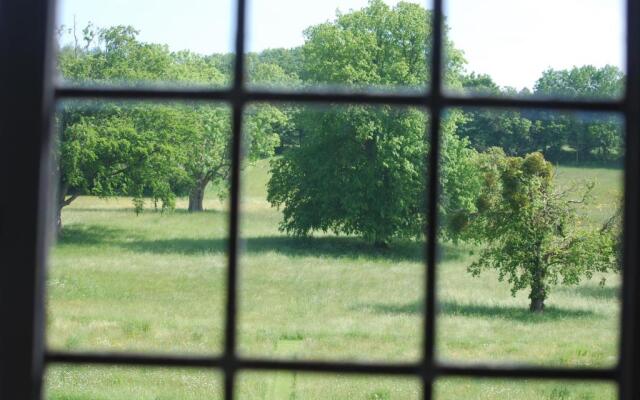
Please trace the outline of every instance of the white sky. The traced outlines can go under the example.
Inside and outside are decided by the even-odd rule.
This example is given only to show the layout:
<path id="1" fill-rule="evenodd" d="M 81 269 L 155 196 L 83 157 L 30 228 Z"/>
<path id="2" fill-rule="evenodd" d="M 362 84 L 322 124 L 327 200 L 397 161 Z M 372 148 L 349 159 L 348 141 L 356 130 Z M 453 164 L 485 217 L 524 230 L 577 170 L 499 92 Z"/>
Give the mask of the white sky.
<path id="1" fill-rule="evenodd" d="M 445 11 L 450 29 L 450 37 L 458 48 L 464 50 L 468 63 L 468 70 L 490 74 L 499 85 L 530 88 L 546 67 L 569 68 L 575 65 L 593 64 L 597 66 L 612 64 L 624 69 L 625 58 L 624 53 L 625 33 L 623 0 L 445 0 Z M 200 53 L 227 52 L 232 51 L 234 0 L 59 0 L 58 23 L 72 27 L 75 16 L 79 30 L 89 21 L 100 27 L 122 24 L 134 26 L 141 31 L 141 40 L 168 44 L 172 50 L 189 49 Z M 346 11 L 366 6 L 368 0 L 249 0 L 249 33 L 247 47 L 252 52 L 267 48 L 296 46 L 303 43 L 302 31 L 309 26 L 333 19 L 337 10 Z M 399 0 L 384 0 L 389 4 L 394 5 Z"/>

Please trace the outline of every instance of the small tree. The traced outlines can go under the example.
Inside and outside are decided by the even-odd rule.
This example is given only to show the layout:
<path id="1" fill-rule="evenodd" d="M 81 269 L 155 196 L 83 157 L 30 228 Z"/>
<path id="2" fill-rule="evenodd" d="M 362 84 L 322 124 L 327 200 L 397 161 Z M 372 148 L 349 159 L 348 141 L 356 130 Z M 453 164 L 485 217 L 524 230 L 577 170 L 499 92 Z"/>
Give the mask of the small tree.
<path id="1" fill-rule="evenodd" d="M 552 165 L 539 153 L 532 153 L 524 157 L 506 157 L 501 149 L 493 148 L 481 157 L 480 168 L 484 177 L 484 186 L 477 201 L 477 213 L 471 216 L 464 229 L 466 237 L 487 243 L 478 260 L 471 264 L 467 270 L 476 277 L 485 269 L 497 269 L 500 281 L 507 279 L 511 286 L 512 295 L 526 288 L 530 289 L 530 311 L 542 312 L 551 287 L 558 284 L 577 285 L 583 277 L 589 279 L 597 272 L 605 272 L 617 269 L 618 218 L 620 214 L 615 215 L 601 227 L 594 227 L 582 221 L 576 209 L 577 205 L 587 200 L 593 184 L 587 183 L 578 188 L 560 191 L 554 185 Z"/>

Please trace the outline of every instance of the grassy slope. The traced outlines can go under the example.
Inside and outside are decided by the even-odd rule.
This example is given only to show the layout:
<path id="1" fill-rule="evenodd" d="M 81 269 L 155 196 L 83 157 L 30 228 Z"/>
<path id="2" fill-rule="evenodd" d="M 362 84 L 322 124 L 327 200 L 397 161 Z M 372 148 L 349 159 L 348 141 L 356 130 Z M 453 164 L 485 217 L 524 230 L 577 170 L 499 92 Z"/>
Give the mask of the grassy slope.
<path id="1" fill-rule="evenodd" d="M 195 216 L 179 211 L 162 214 L 150 210 L 136 217 L 128 199 L 102 200 L 82 197 L 64 212 L 65 233 L 54 250 L 49 278 L 49 346 L 69 350 L 98 350 L 218 353 L 222 346 L 227 208 L 211 194 L 205 207 L 210 211 Z M 242 232 L 244 250 L 241 262 L 239 351 L 252 356 L 340 359 L 415 360 L 420 356 L 422 309 L 423 270 L 420 244 L 399 242 L 390 250 L 379 253 L 357 239 L 322 236 L 307 240 L 286 238 L 276 229 L 281 215 L 265 202 L 266 163 L 260 163 L 245 174 Z M 459 361 L 526 362 L 549 365 L 605 366 L 615 362 L 618 316 L 617 277 L 610 276 L 604 289 L 597 286 L 598 278 L 574 288 L 558 288 L 552 292 L 545 315 L 533 316 L 528 313 L 526 292 L 512 299 L 507 286 L 488 273 L 474 279 L 464 270 L 471 259 L 470 249 L 444 244 L 439 272 L 438 294 L 441 299 L 437 342 L 439 356 Z M 215 375 L 193 371 L 138 370 L 58 367 L 49 371 L 49 397 L 53 399 L 190 399 L 219 397 L 220 383 Z M 420 387 L 416 382 L 397 379 L 322 377 L 299 374 L 242 374 L 240 381 L 241 399 L 270 399 L 288 392 L 297 399 L 417 399 Z M 438 384 L 439 399 L 478 398 L 564 399 L 613 398 L 611 387 L 549 383 L 522 386 L 509 382 L 444 380 Z M 587 177 L 597 179 L 593 205 L 586 211 L 594 223 L 605 219 L 619 189 L 619 172 L 613 170 L 560 168 L 557 178 L 563 183 Z"/>

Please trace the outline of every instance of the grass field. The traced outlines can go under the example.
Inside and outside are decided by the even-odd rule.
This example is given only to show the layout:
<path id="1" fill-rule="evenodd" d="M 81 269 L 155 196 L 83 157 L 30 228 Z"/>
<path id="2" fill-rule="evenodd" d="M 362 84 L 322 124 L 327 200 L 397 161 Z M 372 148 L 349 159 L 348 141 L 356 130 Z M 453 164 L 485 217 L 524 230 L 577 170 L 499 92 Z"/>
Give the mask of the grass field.
<path id="1" fill-rule="evenodd" d="M 82 196 L 63 212 L 64 232 L 53 250 L 48 280 L 48 345 L 55 349 L 219 354 L 222 347 L 226 257 L 227 207 L 212 194 L 207 199 L 204 214 L 184 213 L 185 200 L 179 201 L 177 211 L 162 213 L 149 210 L 136 217 L 129 199 L 122 198 L 105 200 Z M 420 357 L 424 270 L 421 243 L 397 242 L 389 250 L 374 250 L 360 239 L 322 235 L 306 239 L 288 238 L 277 230 L 281 215 L 265 201 L 266 165 L 263 161 L 245 172 L 242 226 L 243 250 L 240 262 L 239 352 L 256 357 L 293 357 L 299 359 L 414 361 Z M 598 286 L 599 276 L 576 287 L 555 288 L 542 315 L 529 314 L 527 292 L 511 298 L 507 284 L 499 282 L 491 272 L 474 279 L 465 270 L 475 253 L 472 247 L 442 243 L 437 285 L 440 302 L 437 337 L 438 357 L 461 362 L 520 362 L 559 366 L 610 366 L 616 362 L 619 312 L 618 276 L 608 276 L 605 287 Z M 208 371 L 55 366 L 47 372 L 47 391 L 49 399 L 66 400 L 103 399 L 220 399 L 221 377 Z M 396 378 L 325 376 L 284 373 L 242 373 L 239 378 L 239 399 L 418 399 L 421 391 L 419 382 Z M 436 385 L 437 399 L 615 399 L 615 388 L 609 385 L 556 382 L 445 380 Z M 592 204 L 582 210 L 594 224 L 607 218 L 620 193 L 620 172 L 612 169 L 558 168 L 557 179 L 563 184 L 586 177 L 597 181 Z"/>

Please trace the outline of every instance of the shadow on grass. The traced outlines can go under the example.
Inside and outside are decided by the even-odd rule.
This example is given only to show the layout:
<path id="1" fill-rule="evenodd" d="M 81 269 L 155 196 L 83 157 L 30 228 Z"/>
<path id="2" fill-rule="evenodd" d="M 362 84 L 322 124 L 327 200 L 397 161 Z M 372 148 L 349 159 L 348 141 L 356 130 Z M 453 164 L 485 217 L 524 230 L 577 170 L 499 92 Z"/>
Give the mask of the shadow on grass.
<path id="1" fill-rule="evenodd" d="M 615 286 L 601 286 L 587 285 L 589 286 L 567 287 L 562 287 L 557 289 L 563 293 L 570 294 L 576 294 L 581 297 L 597 299 L 604 300 L 616 299 L 620 299 L 621 293 L 620 288 Z"/>
<path id="2" fill-rule="evenodd" d="M 423 262 L 424 243 L 413 241 L 397 241 L 392 243 L 389 248 L 383 249 L 376 248 L 370 243 L 359 238 L 347 237 L 291 237 L 273 235 L 275 236 L 249 237 L 241 239 L 241 252 L 247 254 L 261 254 L 271 252 L 292 257 L 325 257 L 354 259 L 365 258 L 369 260 L 385 260 Z M 194 239 L 180 238 L 178 239 L 146 240 L 128 242 L 123 244 L 127 248 L 134 251 L 160 253 L 182 253 L 186 254 L 208 252 L 222 252 L 227 250 L 227 240 L 221 239 Z M 444 261 L 461 259 L 466 256 L 466 252 L 457 248 L 447 246 L 446 250 L 441 251 Z"/>
<path id="3" fill-rule="evenodd" d="M 228 214 L 224 211 L 216 209 L 209 209 L 196 213 L 189 212 L 188 210 L 184 209 L 163 210 L 159 209 L 147 208 L 142 211 L 140 215 L 162 215 L 166 214 L 171 215 L 175 214 L 180 215 L 188 215 L 194 217 L 213 214 Z M 130 214 L 132 218 L 137 216 L 133 207 L 112 207 L 82 207 L 78 206 L 71 209 L 75 212 L 93 212 L 116 213 L 123 213 Z"/>
<path id="4" fill-rule="evenodd" d="M 125 239 L 131 233 L 121 229 L 103 226 L 104 225 L 74 224 L 63 227 L 62 231 L 57 237 L 57 245 L 81 245 L 91 246 L 118 243 Z"/>
<path id="5" fill-rule="evenodd" d="M 599 314 L 586 310 L 561 309 L 554 307 L 547 307 L 543 313 L 531 313 L 526 306 L 521 307 L 511 306 L 473 304 L 463 304 L 453 301 L 444 301 L 439 303 L 438 311 L 438 315 L 451 316 L 474 317 L 486 319 L 498 319 L 522 322 L 531 322 L 531 323 L 583 318 L 596 318 Z M 363 305 L 355 308 L 359 310 L 365 310 L 383 314 L 416 315 L 422 314 L 424 309 L 422 301 L 405 304 L 383 304 Z"/>
<path id="6" fill-rule="evenodd" d="M 244 238 L 241 242 L 241 252 L 248 254 L 261 254 L 271 252 L 292 257 L 325 257 L 354 259 L 363 258 L 371 260 L 386 260 L 423 262 L 424 242 L 406 240 L 393 242 L 388 249 L 375 248 L 371 243 L 359 238 L 349 237 L 290 237 L 283 235 L 252 237 Z M 220 238 L 181 238 L 149 239 L 136 232 L 99 225 L 81 224 L 73 224 L 65 227 L 57 242 L 62 245 L 81 245 L 94 246 L 101 245 L 116 246 L 130 251 L 159 254 L 186 254 L 219 253 L 225 252 L 228 247 L 228 240 Z M 444 245 L 439 253 L 443 255 L 443 260 L 457 260 L 466 257 L 467 252 L 457 247 Z"/>

